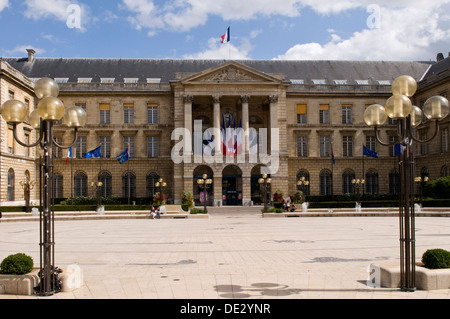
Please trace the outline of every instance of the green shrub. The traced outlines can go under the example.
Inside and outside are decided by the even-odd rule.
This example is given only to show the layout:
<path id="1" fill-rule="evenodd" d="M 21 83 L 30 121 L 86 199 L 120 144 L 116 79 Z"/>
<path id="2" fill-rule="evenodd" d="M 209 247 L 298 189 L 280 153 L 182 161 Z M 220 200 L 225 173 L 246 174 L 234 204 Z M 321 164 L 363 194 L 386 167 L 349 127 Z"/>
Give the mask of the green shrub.
<path id="1" fill-rule="evenodd" d="M 450 195 L 450 176 L 446 176 L 448 177 L 442 177 L 431 181 L 426 184 L 423 190 L 423 195 L 429 197 L 437 199 L 448 199 Z"/>
<path id="2" fill-rule="evenodd" d="M 442 249 L 430 249 L 432 250 L 428 250 L 423 254 L 422 258 L 422 262 L 426 268 L 431 269 L 441 269 L 450 268 L 450 252 Z"/>
<path id="3" fill-rule="evenodd" d="M 33 268 L 33 259 L 29 256 L 22 253 L 17 254 L 8 256 L 2 262 L 0 266 L 0 273 L 4 274 L 17 275 L 21 275 L 26 274 L 31 272 Z"/>
<path id="4" fill-rule="evenodd" d="M 202 209 L 192 208 L 190 212 L 190 214 L 205 214 L 205 211 Z"/>

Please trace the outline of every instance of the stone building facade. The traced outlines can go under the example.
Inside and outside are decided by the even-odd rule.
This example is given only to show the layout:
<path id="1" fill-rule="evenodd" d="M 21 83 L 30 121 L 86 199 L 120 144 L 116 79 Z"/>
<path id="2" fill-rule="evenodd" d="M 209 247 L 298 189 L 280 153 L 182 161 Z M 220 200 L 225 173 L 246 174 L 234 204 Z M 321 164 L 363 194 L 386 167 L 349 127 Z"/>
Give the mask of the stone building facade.
<path id="1" fill-rule="evenodd" d="M 100 180 L 104 183 L 101 192 L 106 197 L 152 198 L 159 189 L 155 185 L 160 177 L 168 184 L 163 191 L 171 201 L 179 203 L 183 192 L 188 190 L 198 200 L 203 192 L 196 182 L 205 173 L 213 182 L 208 192 L 209 205 L 243 205 L 261 200 L 258 180 L 265 168 L 272 179 L 271 191 L 280 190 L 287 196 L 296 193 L 298 179 L 303 176 L 310 180 L 307 194 L 322 195 L 353 193 L 352 178 L 365 178 L 367 183 L 364 191 L 370 193 L 388 193 L 396 191 L 396 160 L 391 149 L 375 143 L 373 130 L 365 125 L 363 117 L 366 106 L 377 103 L 383 105 L 392 94 L 390 85 L 396 77 L 406 74 L 413 76 L 419 83 L 419 90 L 413 102 L 420 103 L 433 95 L 447 95 L 450 83 L 448 58 L 436 63 L 406 62 L 310 61 L 261 61 L 70 59 L 42 59 L 31 56 L 27 59 L 4 58 L 1 62 L 1 103 L 9 99 L 9 91 L 15 91 L 14 98 L 28 100 L 31 110 L 37 103 L 33 95 L 33 81 L 43 77 L 54 78 L 60 85 L 60 98 L 67 108 L 75 105 L 84 107 L 89 117 L 86 126 L 80 129 L 79 137 L 69 160 L 67 151 L 54 150 L 55 197 L 95 196 L 96 190 L 90 183 Z M 16 186 L 13 201 L 21 201 L 21 191 L 17 183 L 27 171 L 35 177 L 37 153 L 15 146 L 13 154 L 9 154 L 7 143 L 8 125 L 1 119 L 2 144 L 1 149 L 1 201 L 6 203 L 8 196 L 8 170 L 14 169 Z M 449 174 L 450 153 L 448 149 L 448 117 L 441 125 L 439 136 L 417 158 L 417 174 L 424 172 L 434 179 Z M 245 142 L 241 154 L 234 156 L 203 153 L 204 147 L 222 148 L 222 138 L 209 138 L 206 129 L 218 136 L 228 128 L 243 128 Z M 64 144 L 71 143 L 74 134 L 62 125 L 57 125 L 54 131 L 56 138 Z M 396 125 L 391 122 L 381 128 L 381 136 L 385 141 L 395 135 Z M 87 152 L 101 146 L 102 158 L 82 158 Z M 128 147 L 131 159 L 122 165 L 115 158 Z M 379 159 L 363 157 L 363 145 L 377 151 Z M 36 134 L 24 123 L 18 131 L 34 140 Z M 426 123 L 417 130 L 422 137 L 428 134 L 430 123 Z M 259 141 L 258 153 L 252 152 L 253 141 Z"/>

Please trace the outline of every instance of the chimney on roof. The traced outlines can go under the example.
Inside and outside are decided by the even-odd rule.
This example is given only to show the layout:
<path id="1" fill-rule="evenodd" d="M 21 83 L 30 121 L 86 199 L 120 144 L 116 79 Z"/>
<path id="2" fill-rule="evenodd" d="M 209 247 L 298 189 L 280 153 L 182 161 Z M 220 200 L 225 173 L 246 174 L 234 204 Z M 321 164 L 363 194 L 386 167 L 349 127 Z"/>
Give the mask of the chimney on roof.
<path id="1" fill-rule="evenodd" d="M 37 52 L 33 49 L 27 49 L 28 55 L 28 62 L 33 62 L 34 58 L 34 54 Z"/>
<path id="2" fill-rule="evenodd" d="M 438 53 L 437 56 L 436 61 L 437 59 L 437 63 L 438 62 L 444 59 L 443 53 Z"/>

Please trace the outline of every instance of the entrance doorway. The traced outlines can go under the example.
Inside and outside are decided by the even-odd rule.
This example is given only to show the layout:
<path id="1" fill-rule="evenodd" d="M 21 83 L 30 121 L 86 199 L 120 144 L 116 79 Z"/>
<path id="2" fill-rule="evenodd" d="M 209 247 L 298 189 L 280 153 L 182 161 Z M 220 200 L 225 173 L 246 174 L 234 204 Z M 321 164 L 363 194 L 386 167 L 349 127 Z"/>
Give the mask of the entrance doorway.
<path id="1" fill-rule="evenodd" d="M 223 171 L 222 178 L 222 201 L 224 206 L 242 206 L 242 172 L 239 167 L 232 165 L 226 167 Z"/>

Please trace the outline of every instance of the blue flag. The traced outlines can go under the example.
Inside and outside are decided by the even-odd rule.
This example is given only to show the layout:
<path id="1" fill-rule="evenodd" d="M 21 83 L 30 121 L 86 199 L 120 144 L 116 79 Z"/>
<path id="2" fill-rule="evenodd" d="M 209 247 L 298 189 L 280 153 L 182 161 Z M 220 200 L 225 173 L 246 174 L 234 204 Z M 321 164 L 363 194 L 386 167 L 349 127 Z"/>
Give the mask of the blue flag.
<path id="1" fill-rule="evenodd" d="M 90 151 L 84 155 L 84 158 L 97 158 L 101 157 L 101 146 L 99 146 L 99 147 L 91 151 Z"/>
<path id="2" fill-rule="evenodd" d="M 395 144 L 394 151 L 394 155 L 397 156 L 401 154 L 403 154 L 403 153 L 406 148 L 406 147 L 400 144 Z"/>
<path id="3" fill-rule="evenodd" d="M 378 158 L 377 152 L 372 150 L 368 148 L 364 145 L 363 146 L 363 155 L 375 158 Z"/>
<path id="4" fill-rule="evenodd" d="M 121 164 L 123 164 L 129 160 L 129 150 L 127 146 L 127 149 L 122 153 L 118 156 L 117 157 L 118 162 Z"/>

